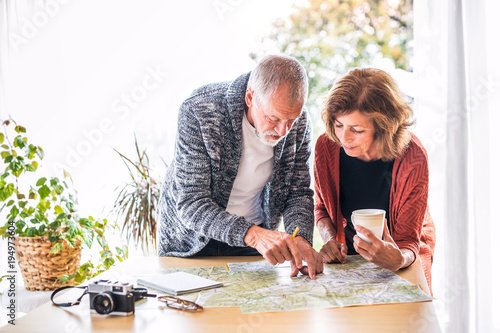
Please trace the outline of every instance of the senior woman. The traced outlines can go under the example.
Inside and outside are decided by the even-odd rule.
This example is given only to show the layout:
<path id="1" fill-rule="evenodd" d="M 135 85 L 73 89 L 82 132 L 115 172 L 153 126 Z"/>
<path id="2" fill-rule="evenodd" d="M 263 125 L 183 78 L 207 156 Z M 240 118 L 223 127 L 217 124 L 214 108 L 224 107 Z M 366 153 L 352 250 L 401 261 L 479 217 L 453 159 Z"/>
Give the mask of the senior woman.
<path id="1" fill-rule="evenodd" d="M 346 263 L 346 254 L 359 254 L 369 261 L 385 268 L 395 271 L 410 266 L 419 255 L 429 288 L 431 287 L 431 270 L 435 241 L 435 228 L 428 209 L 428 163 L 426 151 L 417 137 L 408 130 L 413 112 L 392 78 L 382 70 L 368 68 L 353 70 L 336 82 L 329 93 L 322 114 L 327 131 L 316 142 L 314 167 L 315 185 L 315 220 L 324 244 L 320 252 L 325 263 L 337 262 Z M 353 227 L 350 214 L 356 209 L 385 209 L 387 222 L 384 226 L 383 240 L 379 239 L 368 230 L 360 226 Z M 356 235 L 356 231 L 366 236 L 372 243 L 366 242 Z"/>

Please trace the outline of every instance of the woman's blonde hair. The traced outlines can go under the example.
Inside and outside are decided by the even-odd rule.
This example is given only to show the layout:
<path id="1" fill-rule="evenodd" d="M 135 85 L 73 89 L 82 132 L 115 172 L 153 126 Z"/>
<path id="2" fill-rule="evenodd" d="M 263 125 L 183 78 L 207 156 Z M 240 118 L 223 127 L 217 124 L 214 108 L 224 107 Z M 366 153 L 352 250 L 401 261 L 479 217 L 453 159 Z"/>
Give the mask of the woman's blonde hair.
<path id="1" fill-rule="evenodd" d="M 370 118 L 375 128 L 375 139 L 383 161 L 391 161 L 402 154 L 411 139 L 411 134 L 408 128 L 414 123 L 409 119 L 413 116 L 413 112 L 397 85 L 390 75 L 382 70 L 371 68 L 355 69 L 335 82 L 326 99 L 322 112 L 322 118 L 325 124 L 328 137 L 340 144 L 340 141 L 335 134 L 335 124 L 337 117 L 349 114 L 357 110 L 366 116 Z"/>

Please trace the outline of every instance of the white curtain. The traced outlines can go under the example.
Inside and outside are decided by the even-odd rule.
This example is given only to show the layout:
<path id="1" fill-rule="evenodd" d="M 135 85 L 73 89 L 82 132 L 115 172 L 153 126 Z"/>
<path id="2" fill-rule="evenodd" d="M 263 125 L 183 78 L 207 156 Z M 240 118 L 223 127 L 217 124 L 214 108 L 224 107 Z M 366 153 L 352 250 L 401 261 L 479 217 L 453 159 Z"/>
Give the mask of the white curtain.
<path id="1" fill-rule="evenodd" d="M 469 225 L 469 162 L 469 123 L 467 99 L 467 75 L 464 22 L 464 13 L 461 1 L 449 0 L 447 26 L 448 30 L 446 48 L 447 46 L 447 81 L 446 110 L 447 114 L 446 167 L 446 218 L 443 230 L 447 238 L 444 245 L 447 256 L 445 263 L 445 282 L 456 291 L 456 302 L 448 302 L 450 320 L 447 326 L 449 332 L 469 332 L 469 321 L 470 299 L 468 291 L 469 279 L 467 269 L 470 264 L 468 253 L 472 247 L 468 240 L 469 232 L 473 230 Z"/>
<path id="2" fill-rule="evenodd" d="M 500 288 L 493 284 L 493 278 L 498 275 L 495 239 L 500 230 L 495 205 L 499 201 L 500 196 L 495 189 L 500 188 L 499 176 L 492 170 L 498 169 L 500 149 L 496 145 L 499 120 L 500 80 L 497 14 L 500 6 L 497 0 L 421 0 L 415 2 L 415 71 L 420 87 L 416 105 L 417 120 L 420 126 L 423 117 L 424 141 L 429 152 L 431 177 L 430 198 L 430 207 L 437 226 L 437 245 L 433 273 L 433 282 L 436 312 L 444 332 L 500 332 L 499 306 Z"/>

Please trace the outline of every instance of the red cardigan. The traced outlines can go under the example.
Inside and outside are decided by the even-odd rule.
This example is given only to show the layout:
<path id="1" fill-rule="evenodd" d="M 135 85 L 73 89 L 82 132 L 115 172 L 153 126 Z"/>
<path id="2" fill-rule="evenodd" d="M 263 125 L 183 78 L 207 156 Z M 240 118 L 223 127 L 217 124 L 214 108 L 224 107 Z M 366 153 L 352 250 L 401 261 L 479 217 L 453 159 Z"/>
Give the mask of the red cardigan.
<path id="1" fill-rule="evenodd" d="M 410 249 L 415 255 L 419 255 L 429 288 L 431 288 L 431 269 L 435 244 L 435 228 L 428 209 L 428 186 L 429 178 L 427 154 L 423 146 L 416 136 L 412 135 L 412 139 L 404 153 L 394 160 L 392 175 L 392 185 L 390 195 L 389 211 L 390 229 L 391 235 L 399 248 Z M 337 241 L 345 244 L 344 228 L 347 223 L 341 212 L 339 194 L 339 177 L 340 145 L 328 138 L 325 133 L 320 136 L 316 143 L 315 150 L 314 176 L 315 188 L 315 219 L 316 223 L 324 217 L 328 217 L 332 220 L 337 233 Z"/>

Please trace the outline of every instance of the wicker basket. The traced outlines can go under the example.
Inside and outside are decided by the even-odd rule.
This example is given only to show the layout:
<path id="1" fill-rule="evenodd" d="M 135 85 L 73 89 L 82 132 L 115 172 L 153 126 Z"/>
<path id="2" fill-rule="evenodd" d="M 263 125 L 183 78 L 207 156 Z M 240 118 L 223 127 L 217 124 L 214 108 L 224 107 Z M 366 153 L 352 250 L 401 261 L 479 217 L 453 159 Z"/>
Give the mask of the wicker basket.
<path id="1" fill-rule="evenodd" d="M 45 291 L 54 290 L 62 285 L 56 278 L 71 274 L 75 274 L 79 267 L 81 256 L 81 245 L 78 241 L 76 247 L 72 248 L 65 243 L 64 247 L 57 253 L 49 254 L 53 244 L 49 241 L 48 237 L 17 237 L 15 241 L 17 258 L 20 269 L 22 273 L 26 290 L 34 291 Z M 75 285 L 73 279 L 64 285 Z"/>

